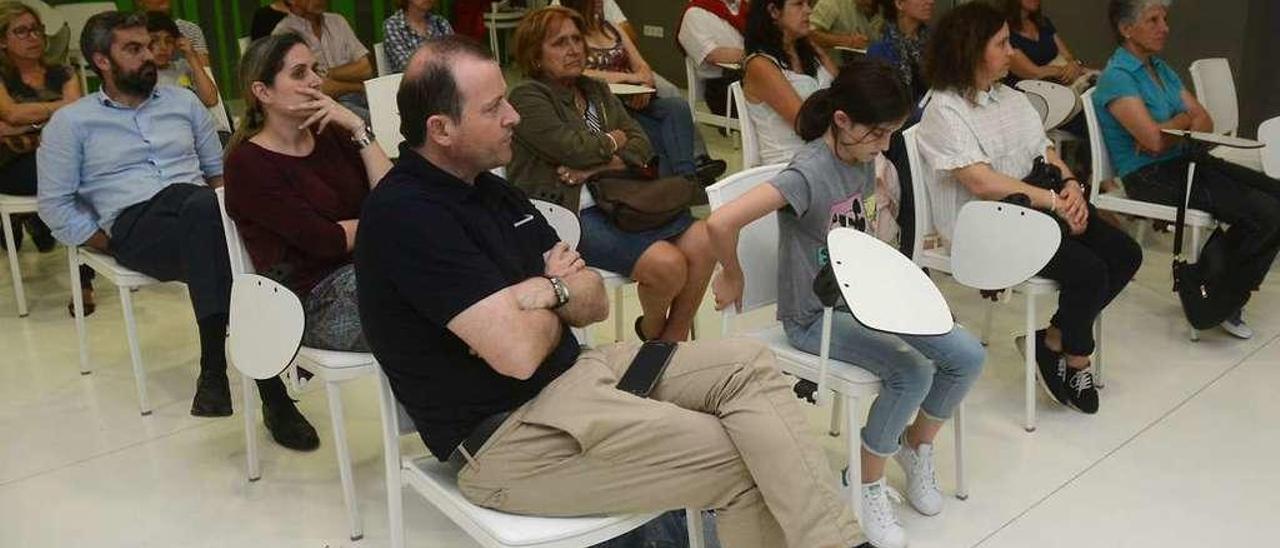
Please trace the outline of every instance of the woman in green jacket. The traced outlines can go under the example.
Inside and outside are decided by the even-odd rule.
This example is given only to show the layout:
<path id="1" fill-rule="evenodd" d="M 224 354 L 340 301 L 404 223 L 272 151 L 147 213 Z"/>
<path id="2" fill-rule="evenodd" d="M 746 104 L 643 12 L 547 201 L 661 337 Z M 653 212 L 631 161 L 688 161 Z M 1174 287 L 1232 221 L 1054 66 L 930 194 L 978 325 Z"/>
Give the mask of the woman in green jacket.
<path id="1" fill-rule="evenodd" d="M 585 24 L 579 13 L 555 5 L 526 15 L 516 32 L 517 62 L 528 79 L 510 92 L 510 101 L 522 117 L 516 131 L 508 179 L 535 198 L 553 202 L 579 213 L 583 234 L 578 250 L 589 265 L 628 276 L 637 281 L 643 314 L 636 322 L 636 333 L 642 340 L 657 339 L 675 341 L 686 339 L 714 267 L 705 225 L 686 214 L 661 227 L 645 232 L 626 232 L 615 227 L 597 207 L 583 183 L 596 171 L 646 167 L 654 154 L 641 127 L 629 117 L 623 104 L 610 93 L 606 84 L 583 75 L 586 59 L 584 38 Z"/>

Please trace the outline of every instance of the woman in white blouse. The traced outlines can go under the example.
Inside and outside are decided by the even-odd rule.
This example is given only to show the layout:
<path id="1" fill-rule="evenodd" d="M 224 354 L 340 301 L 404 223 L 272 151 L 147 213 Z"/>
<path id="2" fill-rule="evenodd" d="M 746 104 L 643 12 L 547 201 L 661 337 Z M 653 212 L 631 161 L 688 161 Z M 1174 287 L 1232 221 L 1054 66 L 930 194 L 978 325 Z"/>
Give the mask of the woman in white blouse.
<path id="1" fill-rule="evenodd" d="M 805 99 L 819 89 L 829 87 L 837 69 L 823 51 L 809 40 L 811 9 L 807 0 L 762 0 L 753 4 L 747 22 L 745 72 L 742 84 L 747 104 L 745 110 L 754 125 L 762 163 L 767 164 L 789 161 L 796 150 L 805 144 L 795 131 L 796 118 Z"/>
<path id="2" fill-rule="evenodd" d="M 1092 326 L 1097 315 L 1127 284 L 1141 263 L 1141 247 L 1123 232 L 1096 219 L 1080 182 L 1060 159 L 1044 132 L 1038 115 L 1023 94 L 1002 84 L 1010 65 L 1009 29 L 999 11 L 983 3 L 969 3 L 952 10 L 941 20 L 929 46 L 928 80 L 935 90 L 918 129 L 920 149 L 928 169 L 934 170 L 934 182 L 930 186 L 933 220 L 944 238 L 950 239 L 957 213 L 963 204 L 974 199 L 999 200 L 1013 194 L 1026 194 L 1034 207 L 1058 218 L 1065 232 L 1057 253 L 1039 274 L 1060 284 L 1059 308 L 1047 328 L 1035 332 L 1035 355 L 1042 384 L 1055 400 L 1087 414 L 1097 413 L 1098 397 L 1092 381 L 1090 357 L 1094 347 Z M 1065 185 L 1059 193 L 1023 182 L 1040 156 L 1061 171 Z"/>

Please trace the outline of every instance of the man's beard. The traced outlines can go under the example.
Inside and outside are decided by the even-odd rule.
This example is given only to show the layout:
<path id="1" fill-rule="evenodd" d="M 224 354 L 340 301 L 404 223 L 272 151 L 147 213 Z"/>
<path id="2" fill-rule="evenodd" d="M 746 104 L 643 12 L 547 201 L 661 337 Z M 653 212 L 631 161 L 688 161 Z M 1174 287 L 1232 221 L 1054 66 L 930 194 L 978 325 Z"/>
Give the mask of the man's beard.
<path id="1" fill-rule="evenodd" d="M 157 67 L 154 62 L 148 61 L 134 72 L 126 72 L 111 58 L 112 69 L 115 76 L 115 84 L 122 92 L 139 97 L 145 97 L 150 95 L 156 86 L 158 76 Z"/>

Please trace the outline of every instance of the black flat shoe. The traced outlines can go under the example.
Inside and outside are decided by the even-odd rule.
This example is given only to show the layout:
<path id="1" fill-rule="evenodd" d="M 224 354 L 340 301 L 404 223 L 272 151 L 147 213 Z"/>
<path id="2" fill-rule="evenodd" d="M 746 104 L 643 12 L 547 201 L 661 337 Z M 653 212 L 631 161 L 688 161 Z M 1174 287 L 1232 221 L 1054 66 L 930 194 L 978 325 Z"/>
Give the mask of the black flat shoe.
<path id="1" fill-rule="evenodd" d="M 292 400 L 270 403 L 264 400 L 262 409 L 265 424 L 275 441 L 280 445 L 286 448 L 298 451 L 315 451 L 320 444 L 316 430 L 297 409 Z"/>
<path id="2" fill-rule="evenodd" d="M 634 325 L 634 329 L 637 336 L 641 342 L 646 342 L 650 339 L 645 336 L 642 329 L 642 323 L 644 315 L 637 317 Z"/>
<path id="3" fill-rule="evenodd" d="M 718 177 L 724 174 L 727 169 L 727 163 L 723 160 L 717 160 L 706 158 L 699 162 L 695 169 L 695 176 L 703 186 L 709 186 L 715 183 Z"/>
<path id="4" fill-rule="evenodd" d="M 27 229 L 31 235 L 33 241 L 40 253 L 49 253 L 55 249 L 57 242 L 51 232 L 51 230 L 37 215 L 32 215 L 26 221 Z"/>
<path id="5" fill-rule="evenodd" d="M 228 382 L 225 372 L 213 373 L 206 373 L 202 372 L 198 379 L 196 391 L 190 412 L 191 416 L 204 417 L 223 417 L 230 416 L 233 412 Z"/>

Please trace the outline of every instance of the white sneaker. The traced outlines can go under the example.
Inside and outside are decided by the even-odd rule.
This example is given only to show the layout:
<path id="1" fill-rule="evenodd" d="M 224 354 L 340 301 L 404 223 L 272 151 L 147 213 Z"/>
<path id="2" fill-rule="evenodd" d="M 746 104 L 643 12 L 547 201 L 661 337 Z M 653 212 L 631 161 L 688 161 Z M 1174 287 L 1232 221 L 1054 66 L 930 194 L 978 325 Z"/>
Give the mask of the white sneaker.
<path id="1" fill-rule="evenodd" d="M 1223 321 L 1220 325 L 1225 331 L 1234 336 L 1241 339 L 1249 339 L 1253 337 L 1254 331 L 1247 325 L 1243 319 L 1243 308 Z"/>
<path id="2" fill-rule="evenodd" d="M 943 497 L 938 485 L 933 460 L 934 447 L 930 444 L 922 444 L 913 451 L 906 442 L 905 435 L 901 441 L 901 448 L 894 456 L 894 460 L 901 466 L 907 476 L 907 498 L 911 505 L 923 515 L 930 516 L 938 514 L 942 509 Z"/>
<path id="3" fill-rule="evenodd" d="M 878 548 L 905 548 L 907 544 L 905 532 L 898 519 L 890 499 L 902 503 L 902 497 L 882 479 L 875 482 L 862 485 L 862 515 L 860 519 L 863 532 L 871 544 Z"/>

